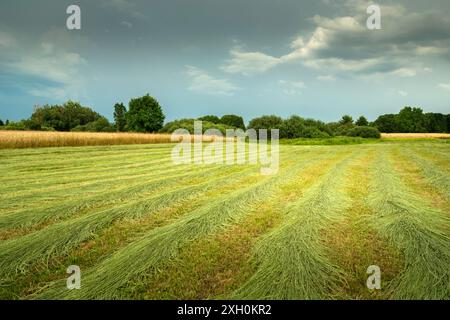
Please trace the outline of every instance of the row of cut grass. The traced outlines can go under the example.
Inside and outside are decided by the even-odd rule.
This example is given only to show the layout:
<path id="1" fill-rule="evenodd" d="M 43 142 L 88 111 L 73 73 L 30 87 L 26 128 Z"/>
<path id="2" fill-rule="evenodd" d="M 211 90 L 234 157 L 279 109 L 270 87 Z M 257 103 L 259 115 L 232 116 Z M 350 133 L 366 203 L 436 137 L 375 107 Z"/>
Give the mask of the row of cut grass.
<path id="1" fill-rule="evenodd" d="M 283 174 L 273 177 L 265 177 L 258 175 L 249 181 L 249 185 L 214 199 L 210 203 L 184 215 L 173 223 L 150 231 L 140 239 L 121 249 L 98 265 L 85 273 L 83 289 L 68 293 L 64 288 L 45 291 L 41 297 L 87 298 L 91 297 L 104 298 L 119 298 L 125 293 L 120 288 L 127 285 L 129 280 L 146 272 L 150 274 L 162 267 L 177 255 L 180 249 L 192 241 L 217 231 L 229 224 L 242 218 L 250 208 L 263 201 L 270 195 L 272 190 L 288 175 L 294 174 L 295 170 L 288 170 Z"/>
<path id="2" fill-rule="evenodd" d="M 203 191 L 213 187 L 217 183 L 229 183 L 242 176 L 242 169 L 238 170 L 234 167 L 221 170 L 221 174 L 212 179 L 207 177 L 194 184 L 158 193 L 154 196 L 148 195 L 144 198 L 123 204 L 114 205 L 109 208 L 91 212 L 72 219 L 63 221 L 27 235 L 0 243 L 0 276 L 13 277 L 17 272 L 26 273 L 31 263 L 44 263 L 53 256 L 67 253 L 77 245 L 93 237 L 96 232 L 108 226 L 117 219 L 130 218 L 137 218 L 143 215 L 150 214 L 182 202 L 188 201 Z M 256 171 L 250 167 L 249 171 Z"/>
<path id="3" fill-rule="evenodd" d="M 332 150 L 323 150 L 322 159 L 298 157 L 298 161 L 305 162 L 303 169 L 290 179 L 286 179 L 280 187 L 269 199 L 254 208 L 242 222 L 233 225 L 219 233 L 205 237 L 182 249 L 181 253 L 172 263 L 152 277 L 144 276 L 134 280 L 139 286 L 132 291 L 130 297 L 134 299 L 195 299 L 226 298 L 253 274 L 254 270 L 253 266 L 249 261 L 254 244 L 263 234 L 276 227 L 281 223 L 283 210 L 290 202 L 295 201 L 313 184 L 316 178 L 326 173 L 331 166 L 342 157 L 343 149 L 336 152 L 329 152 Z"/>
<path id="4" fill-rule="evenodd" d="M 343 280 L 343 273 L 328 258 L 325 249 L 320 240 L 320 230 L 331 225 L 336 218 L 348 207 L 349 202 L 347 196 L 341 192 L 342 185 L 345 181 L 345 171 L 350 162 L 361 156 L 361 152 L 354 153 L 338 163 L 323 176 L 299 199 L 291 204 L 286 211 L 284 223 L 264 237 L 256 246 L 255 250 L 254 263 L 258 266 L 254 275 L 238 289 L 232 297 L 242 299 L 321 299 L 329 297 L 334 287 Z"/>
<path id="5" fill-rule="evenodd" d="M 388 289 L 391 298 L 398 299 L 450 299 L 450 239 L 443 230 L 450 224 L 450 217 L 443 212 L 432 207 L 427 200 L 420 197 L 412 191 L 401 179 L 393 167 L 390 158 L 384 154 L 380 154 L 372 171 L 372 179 L 373 183 L 368 202 L 375 214 L 373 221 L 373 227 L 383 236 L 403 253 L 405 261 L 404 269 L 389 285 Z"/>

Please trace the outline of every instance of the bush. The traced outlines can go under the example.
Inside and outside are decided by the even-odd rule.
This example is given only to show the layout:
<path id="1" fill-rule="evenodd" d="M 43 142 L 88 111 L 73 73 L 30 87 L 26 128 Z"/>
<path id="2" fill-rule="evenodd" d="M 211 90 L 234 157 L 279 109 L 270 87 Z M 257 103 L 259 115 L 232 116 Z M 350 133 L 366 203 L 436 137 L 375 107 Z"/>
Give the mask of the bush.
<path id="1" fill-rule="evenodd" d="M 71 130 L 74 132 L 112 132 L 116 131 L 116 130 L 115 126 L 110 123 L 109 122 L 106 118 L 102 117 L 96 121 L 91 122 L 85 125 L 81 125 L 76 127 Z"/>
<path id="2" fill-rule="evenodd" d="M 266 116 L 268 115 L 252 119 L 249 124 L 248 127 L 249 128 L 257 130 L 262 129 L 281 129 L 283 126 L 283 119 L 279 117 L 274 115 L 272 115 Z"/>
<path id="3" fill-rule="evenodd" d="M 217 124 L 220 123 L 220 118 L 214 115 L 208 115 L 198 118 L 198 120 L 209 122 Z"/>
<path id="4" fill-rule="evenodd" d="M 305 127 L 302 133 L 302 137 L 307 138 L 329 138 L 330 136 L 327 132 L 323 131 L 316 127 L 314 127 L 308 126 L 310 127 Z"/>
<path id="5" fill-rule="evenodd" d="M 172 133 L 178 129 L 186 129 L 189 133 L 194 134 L 194 122 L 197 119 L 179 119 L 181 120 L 176 120 L 168 123 L 164 125 L 164 127 L 159 131 L 162 133 Z M 227 129 L 237 129 L 233 127 L 222 124 L 217 124 L 210 122 L 206 121 L 202 121 L 202 133 L 209 129 L 216 129 L 220 131 L 225 136 Z"/>
<path id="6" fill-rule="evenodd" d="M 18 130 L 20 131 L 29 130 L 26 125 L 26 121 L 24 120 L 23 120 L 16 122 L 12 121 L 8 121 L 2 128 L 4 130 Z"/>
<path id="7" fill-rule="evenodd" d="M 245 130 L 245 125 L 242 117 L 235 115 L 225 115 L 220 118 L 220 123 L 226 125 L 233 127 L 238 128 Z"/>
<path id="8" fill-rule="evenodd" d="M 303 132 L 305 128 L 304 119 L 298 116 L 294 115 L 288 119 L 284 121 L 282 127 L 281 126 L 280 138 L 286 138 L 291 139 L 303 137 Z"/>
<path id="9" fill-rule="evenodd" d="M 31 117 L 25 125 L 30 127 L 30 129 L 36 130 L 40 130 L 41 127 L 51 127 L 58 131 L 69 131 L 79 125 L 85 125 L 90 122 L 98 120 L 101 116 L 90 108 L 81 106 L 80 104 L 69 100 L 61 106 L 57 105 L 50 106 L 46 105 L 42 107 L 36 107 Z"/>
<path id="10" fill-rule="evenodd" d="M 377 139 L 381 138 L 381 135 L 377 128 L 365 126 L 359 126 L 350 130 L 347 135 L 353 137 L 371 138 L 375 138 Z"/>

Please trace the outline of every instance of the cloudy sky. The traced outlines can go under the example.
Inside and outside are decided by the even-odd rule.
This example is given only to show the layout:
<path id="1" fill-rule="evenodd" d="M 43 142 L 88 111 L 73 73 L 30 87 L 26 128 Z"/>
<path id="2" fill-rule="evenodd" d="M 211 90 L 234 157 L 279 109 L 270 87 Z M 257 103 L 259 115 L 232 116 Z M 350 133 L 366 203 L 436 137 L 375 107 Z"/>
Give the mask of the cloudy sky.
<path id="1" fill-rule="evenodd" d="M 149 93 L 159 100 L 169 120 L 211 114 L 221 115 L 232 113 L 243 115 L 246 121 L 263 114 L 277 114 L 283 116 L 294 114 L 330 121 L 335 120 L 345 113 L 355 116 L 363 114 L 373 120 L 378 114 L 398 112 L 403 105 L 421 106 L 427 111 L 450 113 L 450 0 L 422 0 L 379 1 L 382 17 L 382 30 L 368 30 L 366 26 L 368 2 L 363 0 L 168 0 L 161 1 L 131 0 L 64 1 L 60 0 L 1 0 L 0 5 L 0 119 L 19 119 L 28 117 L 36 104 L 57 104 L 70 99 L 78 101 L 111 118 L 113 105 Z M 72 3 L 81 7 L 81 30 L 67 30 L 66 25 L 66 9 Z"/>

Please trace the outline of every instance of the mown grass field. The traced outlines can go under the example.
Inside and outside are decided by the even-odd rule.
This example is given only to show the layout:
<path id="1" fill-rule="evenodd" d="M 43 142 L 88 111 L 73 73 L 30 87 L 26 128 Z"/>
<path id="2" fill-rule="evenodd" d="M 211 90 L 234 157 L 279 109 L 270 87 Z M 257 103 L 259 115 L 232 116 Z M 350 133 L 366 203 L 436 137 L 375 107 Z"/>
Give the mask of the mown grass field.
<path id="1" fill-rule="evenodd" d="M 5 299 L 365 299 L 450 299 L 450 144 L 440 141 L 388 142 L 356 145 L 318 146 L 284 145 L 280 147 L 280 169 L 278 175 L 262 176 L 257 165 L 224 166 L 216 165 L 173 165 L 170 156 L 173 144 L 15 149 L 0 150 L 0 298 Z M 382 290 L 369 291 L 366 286 L 367 269 L 371 264 L 381 267 Z M 81 269 L 81 290 L 66 289 L 66 267 L 77 264 Z"/>

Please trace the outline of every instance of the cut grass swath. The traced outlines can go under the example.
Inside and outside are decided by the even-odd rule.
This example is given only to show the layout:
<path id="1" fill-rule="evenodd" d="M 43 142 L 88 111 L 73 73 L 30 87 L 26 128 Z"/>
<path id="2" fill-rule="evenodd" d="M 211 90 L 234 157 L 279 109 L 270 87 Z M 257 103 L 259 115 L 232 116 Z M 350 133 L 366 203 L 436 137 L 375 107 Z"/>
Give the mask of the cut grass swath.
<path id="1" fill-rule="evenodd" d="M 287 175 L 279 175 L 274 177 L 265 177 L 260 181 L 220 197 L 186 215 L 169 225 L 152 230 L 140 240 L 136 241 L 120 250 L 85 274 L 83 287 L 75 292 L 67 293 L 65 289 L 44 291 L 42 295 L 37 297 L 70 298 L 121 298 L 121 292 L 120 287 L 125 286 L 130 279 L 146 272 L 150 274 L 176 256 L 181 247 L 192 241 L 215 231 L 242 218 L 248 211 L 250 207 L 266 199 L 277 186 Z M 295 174 L 295 170 L 290 170 L 289 175 Z"/>
<path id="2" fill-rule="evenodd" d="M 342 185 L 345 181 L 345 169 L 355 156 L 355 154 L 339 162 L 313 185 L 310 189 L 306 191 L 303 197 L 288 207 L 286 214 L 285 222 L 262 239 L 255 249 L 254 263 L 258 266 L 256 273 L 231 297 L 241 299 L 320 299 L 327 298 L 332 290 L 342 279 L 342 271 L 331 263 L 320 240 L 320 230 L 330 225 L 346 208 L 349 204 L 349 200 L 342 191 Z"/>
<path id="3" fill-rule="evenodd" d="M 419 197 L 410 190 L 402 181 L 393 168 L 388 157 L 380 155 L 372 173 L 373 185 L 368 201 L 375 214 L 373 225 L 380 233 L 390 241 L 403 253 L 405 260 L 404 270 L 389 284 L 388 289 L 393 299 L 450 299 L 450 238 L 443 232 L 443 226 L 448 226 L 450 222 L 449 215 L 437 210 L 427 203 L 427 200 Z"/>
<path id="4" fill-rule="evenodd" d="M 418 166 L 417 167 L 420 169 L 422 175 L 425 179 L 434 189 L 445 197 L 450 202 L 450 173 L 442 169 L 438 166 L 414 152 L 407 150 L 402 149 L 402 154 L 407 155 L 408 159 Z"/>
<path id="5" fill-rule="evenodd" d="M 117 219 L 130 218 L 135 218 L 172 206 L 178 205 L 185 201 L 189 201 L 190 197 L 200 196 L 201 192 L 213 187 L 218 183 L 227 184 L 241 178 L 243 173 L 240 169 L 237 173 L 235 166 L 222 170 L 221 177 L 190 186 L 186 186 L 160 193 L 154 196 L 124 204 L 115 206 L 111 208 L 93 212 L 70 220 L 64 221 L 30 234 L 0 243 L 0 275 L 6 277 L 13 277 L 17 272 L 26 273 L 30 263 L 45 262 L 53 256 L 66 253 L 75 246 L 92 237 L 100 230 L 108 226 Z M 254 167 L 246 171 L 257 171 Z"/>

